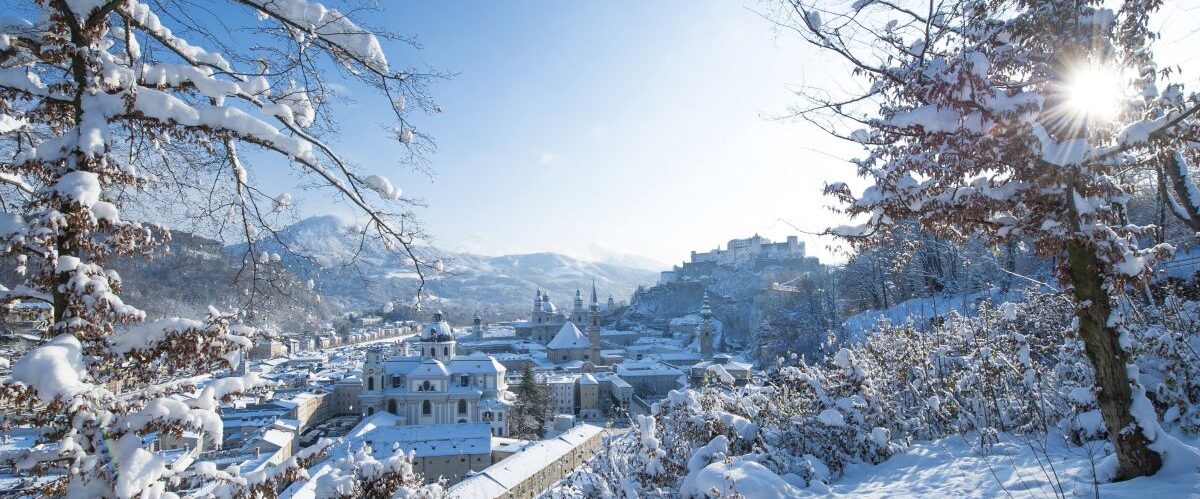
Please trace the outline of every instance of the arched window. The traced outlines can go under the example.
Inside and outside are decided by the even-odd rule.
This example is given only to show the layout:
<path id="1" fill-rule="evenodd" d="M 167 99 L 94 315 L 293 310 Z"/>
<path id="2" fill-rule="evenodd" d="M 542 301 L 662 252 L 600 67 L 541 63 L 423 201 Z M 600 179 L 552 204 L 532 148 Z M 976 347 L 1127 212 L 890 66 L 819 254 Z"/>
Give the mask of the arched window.
<path id="1" fill-rule="evenodd" d="M 393 399 L 388 401 L 388 412 L 395 414 L 397 414 L 397 406 L 396 401 Z"/>
<path id="2" fill-rule="evenodd" d="M 467 400 L 459 400 L 458 403 L 458 414 L 465 414 L 467 413 L 468 405 L 466 401 Z"/>
<path id="3" fill-rule="evenodd" d="M 369 407 L 367 412 L 368 416 L 371 415 L 373 415 L 374 411 L 374 409 L 373 407 Z"/>
<path id="4" fill-rule="evenodd" d="M 369 376 L 368 381 L 368 390 L 373 390 L 375 389 L 374 378 Z"/>
<path id="5" fill-rule="evenodd" d="M 448 345 L 447 347 L 443 347 L 443 354 L 444 356 L 448 356 Z"/>
<path id="6" fill-rule="evenodd" d="M 422 403 L 422 414 L 425 415 L 431 415 L 431 404 L 429 400 L 424 400 Z"/>

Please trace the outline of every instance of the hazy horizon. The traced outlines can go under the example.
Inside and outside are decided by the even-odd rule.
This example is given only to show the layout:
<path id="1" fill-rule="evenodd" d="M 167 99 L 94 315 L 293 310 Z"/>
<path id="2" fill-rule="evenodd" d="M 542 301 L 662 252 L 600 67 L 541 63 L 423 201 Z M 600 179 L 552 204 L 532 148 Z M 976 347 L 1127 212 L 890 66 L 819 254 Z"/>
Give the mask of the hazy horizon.
<path id="1" fill-rule="evenodd" d="M 438 142 L 438 151 L 428 157 L 432 176 L 406 169 L 390 156 L 401 150 L 380 125 L 388 119 L 365 90 L 347 87 L 354 104 L 334 107 L 333 117 L 342 124 L 336 142 L 346 156 L 368 172 L 385 174 L 404 189 L 405 196 L 428 204 L 417 211 L 434 245 L 444 250 L 485 255 L 555 252 L 594 262 L 630 254 L 669 266 L 687 259 L 691 250 L 707 250 L 757 233 L 777 240 L 799 233 L 780 219 L 814 232 L 832 223 L 821 188 L 825 181 L 851 179 L 853 166 L 830 155 L 852 157 L 856 151 L 803 123 L 776 119 L 799 101 L 788 85 L 828 83 L 825 73 L 844 73 L 832 59 L 802 45 L 796 37 L 775 33 L 752 1 L 696 5 L 679 1 L 610 4 L 550 3 L 386 4 L 373 23 L 416 38 L 421 50 L 389 42 L 393 63 L 456 73 L 451 79 L 431 83 L 430 92 L 444 113 L 414 116 L 414 123 Z M 297 186 L 293 175 L 279 175 L 279 184 L 300 200 L 298 217 L 336 213 L 349 214 L 349 210 Z M 830 261 L 825 241 L 802 235 L 811 253 Z"/>
<path id="2" fill-rule="evenodd" d="M 802 43 L 797 36 L 777 31 L 758 11 L 772 6 L 751 0 L 700 4 L 672 1 L 592 4 L 535 2 L 387 3 L 372 22 L 417 40 L 420 51 L 398 42 L 385 42 L 394 64 L 454 73 L 451 79 L 431 83 L 429 91 L 443 113 L 413 116 L 413 124 L 437 141 L 439 150 L 428 157 L 431 175 L 403 167 L 395 157 L 402 150 L 382 125 L 389 119 L 378 98 L 352 86 L 345 89 L 353 104 L 335 104 L 332 115 L 342 128 L 334 144 L 366 172 L 387 175 L 403 189 L 405 196 L 428 205 L 416 211 L 436 247 L 449 251 L 488 255 L 553 252 L 593 261 L 616 255 L 637 255 L 669 266 L 687 259 L 691 250 L 704 251 L 759 233 L 777 241 L 798 234 L 810 253 L 829 263 L 846 259 L 828 248 L 835 241 L 804 234 L 792 225 L 811 233 L 845 221 L 827 209 L 831 201 L 820 193 L 826 181 L 844 181 L 860 186 L 849 160 L 861 149 L 833 138 L 808 123 L 779 118 L 802 101 L 792 90 L 801 86 L 832 89 L 857 87 L 842 62 Z M 351 211 L 297 186 L 294 174 L 269 179 L 300 199 L 298 217 Z M 1179 63 L 1193 57 L 1178 34 L 1178 11 L 1192 8 L 1178 5 L 1162 12 L 1164 63 Z"/>

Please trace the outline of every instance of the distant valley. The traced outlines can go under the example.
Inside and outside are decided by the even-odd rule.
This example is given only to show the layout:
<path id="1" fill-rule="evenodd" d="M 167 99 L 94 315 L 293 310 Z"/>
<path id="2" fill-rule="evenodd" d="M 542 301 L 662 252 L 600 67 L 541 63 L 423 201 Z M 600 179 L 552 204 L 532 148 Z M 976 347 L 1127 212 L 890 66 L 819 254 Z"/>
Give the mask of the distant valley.
<path id="1" fill-rule="evenodd" d="M 283 305 L 280 295 L 275 310 L 264 311 L 263 322 L 292 328 L 341 311 L 377 309 L 389 301 L 403 306 L 410 303 L 418 281 L 411 264 L 398 253 L 384 251 L 376 244 L 360 245 L 354 227 L 335 216 L 305 218 L 257 244 L 256 251 L 278 254 L 288 293 L 296 304 Z M 536 290 L 549 292 L 554 302 L 568 304 L 577 289 L 590 288 L 593 279 L 603 300 L 612 295 L 617 302 L 626 301 L 638 287 L 656 282 L 657 272 L 617 264 L 589 262 L 555 253 L 490 256 L 444 252 L 423 246 L 421 258 L 440 261 L 441 271 L 428 271 L 425 276 L 426 306 L 444 308 L 450 320 L 465 323 L 477 311 L 496 321 L 526 315 Z M 148 261 L 118 261 L 117 269 L 139 296 L 131 296 L 131 302 L 145 307 L 152 316 L 201 314 L 209 304 L 225 308 L 236 306 L 236 297 L 224 292 L 236 281 L 245 243 L 222 247 L 218 241 L 176 232 L 168 255 Z M 238 287 L 248 288 L 248 280 L 243 278 Z M 314 285 L 310 292 L 305 284 L 310 278 Z M 279 290 L 267 290 L 279 296 Z"/>

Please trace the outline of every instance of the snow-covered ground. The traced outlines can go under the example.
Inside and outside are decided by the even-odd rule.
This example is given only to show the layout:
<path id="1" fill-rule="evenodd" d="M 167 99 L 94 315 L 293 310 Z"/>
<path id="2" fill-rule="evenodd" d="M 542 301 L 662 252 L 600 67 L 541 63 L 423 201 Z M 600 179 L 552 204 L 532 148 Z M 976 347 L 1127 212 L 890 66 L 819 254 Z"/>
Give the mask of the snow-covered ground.
<path id="1" fill-rule="evenodd" d="M 932 317 L 943 316 L 953 310 L 961 314 L 968 315 L 974 312 L 979 301 L 988 297 L 995 303 L 1020 299 L 1020 291 L 1014 291 L 1004 295 L 996 289 L 968 294 L 942 295 L 929 297 L 915 298 L 904 301 L 885 309 L 871 310 L 847 317 L 842 323 L 849 342 L 860 342 L 868 332 L 876 330 L 879 319 L 886 319 L 894 324 L 902 324 L 911 318 L 918 321 L 925 321 Z"/>
<path id="2" fill-rule="evenodd" d="M 779 477 L 751 462 L 713 463 L 684 487 L 694 490 L 735 490 L 749 499 L 785 496 L 878 498 L 911 497 L 1037 497 L 1041 498 L 1070 497 L 1139 498 L 1165 499 L 1200 496 L 1200 462 L 1194 453 L 1200 442 L 1194 437 L 1188 437 L 1175 455 L 1167 457 L 1166 467 L 1155 476 L 1114 483 L 1092 484 L 1092 465 L 1100 466 L 1105 452 L 1100 444 L 1083 447 L 1072 446 L 1060 440 L 1044 444 L 1006 435 L 985 454 L 978 452 L 972 442 L 957 436 L 931 442 L 921 442 L 877 465 L 857 464 L 848 467 L 844 477 L 833 480 L 829 486 L 818 484 L 805 489 L 801 480 Z"/>

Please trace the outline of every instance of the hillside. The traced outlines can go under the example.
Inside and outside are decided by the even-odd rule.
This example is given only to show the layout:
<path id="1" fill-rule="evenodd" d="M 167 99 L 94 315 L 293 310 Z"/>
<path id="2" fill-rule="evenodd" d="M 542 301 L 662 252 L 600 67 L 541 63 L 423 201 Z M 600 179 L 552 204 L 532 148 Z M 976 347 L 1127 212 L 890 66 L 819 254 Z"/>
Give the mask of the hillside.
<path id="1" fill-rule="evenodd" d="M 110 266 L 120 274 L 124 283 L 123 294 L 126 301 L 146 311 L 149 319 L 176 316 L 198 318 L 204 317 L 210 305 L 224 311 L 245 307 L 249 280 L 245 275 L 238 277 L 241 270 L 240 260 L 227 253 L 220 242 L 182 232 L 173 232 L 167 251 L 150 259 L 115 259 Z M 294 328 L 329 315 L 331 310 L 292 273 L 285 270 L 277 278 L 282 285 L 277 289 L 271 286 L 263 286 L 258 316 L 251 322 L 263 325 Z"/>
<path id="2" fill-rule="evenodd" d="M 438 306 L 444 308 L 450 317 L 462 317 L 479 310 L 494 318 L 511 318 L 525 314 L 537 289 L 547 290 L 560 305 L 568 304 L 576 289 L 588 288 L 594 280 L 603 300 L 610 294 L 619 301 L 625 299 L 640 285 L 653 282 L 657 276 L 654 272 L 613 264 L 588 262 L 555 253 L 491 256 L 444 252 L 421 246 L 422 259 L 441 261 L 441 271 L 426 275 L 426 294 Z M 279 232 L 276 238 L 261 241 L 260 249 L 280 254 L 284 265 L 304 278 L 313 278 L 318 292 L 336 308 L 375 308 L 388 301 L 408 302 L 416 287 L 417 277 L 410 264 L 400 254 L 383 250 L 380 245 L 359 241 L 354 226 L 338 217 L 325 216 L 305 219 Z M 225 248 L 227 254 L 240 254 L 246 246 L 235 245 Z"/>

